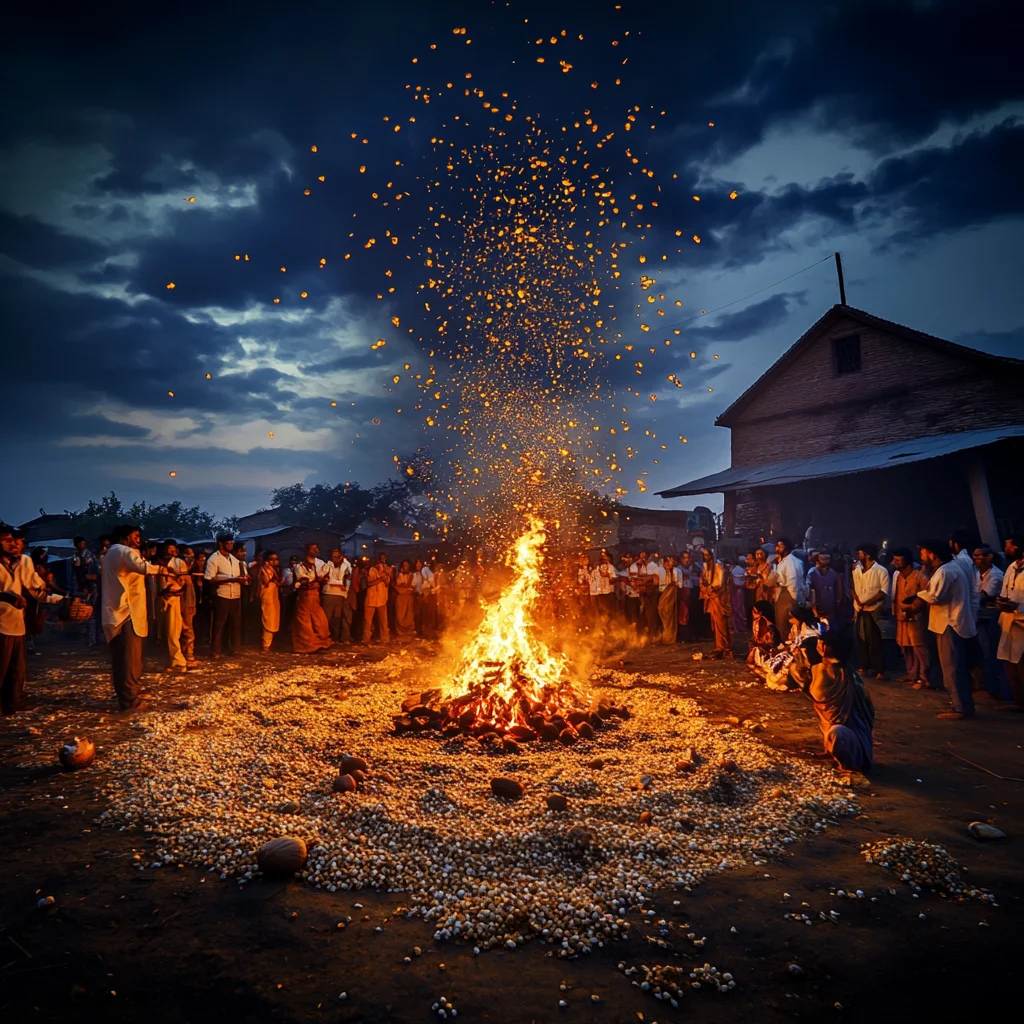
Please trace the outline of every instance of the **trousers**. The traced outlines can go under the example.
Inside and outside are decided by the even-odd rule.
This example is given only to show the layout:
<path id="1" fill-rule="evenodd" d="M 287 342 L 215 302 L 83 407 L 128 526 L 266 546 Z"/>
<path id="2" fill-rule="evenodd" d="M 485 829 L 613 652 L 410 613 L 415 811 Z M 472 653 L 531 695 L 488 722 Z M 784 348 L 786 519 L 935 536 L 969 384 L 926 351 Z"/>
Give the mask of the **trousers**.
<path id="1" fill-rule="evenodd" d="M 163 638 L 167 642 L 168 654 L 168 667 L 173 668 L 184 668 L 186 664 L 186 659 L 182 650 L 181 639 L 183 624 L 180 601 L 180 597 L 160 597 L 158 606 Z"/>
<path id="2" fill-rule="evenodd" d="M 186 662 L 194 661 L 195 645 L 195 634 L 194 621 L 196 609 L 192 606 L 188 608 L 182 607 L 182 624 L 180 640 L 181 646 Z"/>
<path id="3" fill-rule="evenodd" d="M 26 643 L 25 635 L 14 635 L 0 634 L 0 713 L 10 716 L 23 708 L 26 671 L 26 661 L 25 657 Z"/>
<path id="4" fill-rule="evenodd" d="M 879 624 L 870 611 L 862 610 L 857 613 L 855 625 L 859 658 L 859 666 L 862 671 L 869 669 L 880 675 L 884 672 L 885 664 L 883 641 Z"/>
<path id="5" fill-rule="evenodd" d="M 379 639 L 386 644 L 389 639 L 387 608 L 386 604 L 375 607 L 367 605 L 364 610 L 362 629 L 362 643 L 368 643 L 372 636 L 375 619 L 379 627 Z"/>
<path id="6" fill-rule="evenodd" d="M 331 637 L 335 642 L 350 641 L 351 635 L 352 609 L 347 595 L 335 595 L 326 593 L 321 595 L 321 603 L 328 620 Z"/>
<path id="7" fill-rule="evenodd" d="M 137 634 L 130 618 L 124 624 L 118 634 L 109 641 L 112 663 L 112 676 L 115 693 L 122 708 L 128 708 L 140 695 L 143 664 L 143 646 L 146 639 Z"/>
<path id="8" fill-rule="evenodd" d="M 954 710 L 968 716 L 973 716 L 975 711 L 970 678 L 967 665 L 966 641 L 950 626 L 942 633 L 936 635 L 939 660 L 945 687 L 949 694 Z"/>
<path id="9" fill-rule="evenodd" d="M 224 598 L 214 594 L 213 601 L 213 620 L 212 635 L 213 653 L 215 657 L 222 653 L 223 643 L 225 632 L 228 637 L 228 649 L 230 654 L 235 654 L 239 651 L 241 644 L 242 620 L 242 607 L 241 598 Z"/>

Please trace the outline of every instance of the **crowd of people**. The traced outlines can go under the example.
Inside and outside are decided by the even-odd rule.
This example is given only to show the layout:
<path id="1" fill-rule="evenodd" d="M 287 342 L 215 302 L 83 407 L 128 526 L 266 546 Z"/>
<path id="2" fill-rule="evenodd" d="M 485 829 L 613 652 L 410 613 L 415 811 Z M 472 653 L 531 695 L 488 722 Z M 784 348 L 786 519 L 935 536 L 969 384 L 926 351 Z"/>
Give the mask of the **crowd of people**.
<path id="1" fill-rule="evenodd" d="M 952 705 L 938 717 L 959 720 L 974 715 L 974 692 L 984 689 L 1011 709 L 1024 712 L 1024 541 L 1010 536 L 1000 554 L 960 530 L 947 541 L 928 540 L 911 549 L 861 544 L 853 556 L 825 547 L 796 549 L 786 537 L 743 554 L 717 557 L 709 547 L 662 557 L 657 553 L 581 555 L 575 563 L 548 562 L 538 619 L 563 628 L 612 630 L 638 644 L 714 643 L 713 658 L 735 658 L 735 634 L 746 634 L 747 664 L 772 690 L 800 688 L 813 697 L 829 746 L 859 770 L 870 761 L 870 702 L 861 679 L 887 677 L 887 633 L 903 661 L 903 681 L 916 688 L 946 690 Z M 89 643 L 97 643 L 100 628 L 111 652 L 114 689 L 121 707 L 135 711 L 145 703 L 141 682 L 146 638 L 172 674 L 188 672 L 202 656 L 217 660 L 249 646 L 260 652 L 282 650 L 311 655 L 337 644 L 402 642 L 433 638 L 482 585 L 486 572 L 481 562 L 449 574 L 435 561 L 390 562 L 387 552 L 350 560 L 337 548 L 324 561 L 315 543 L 283 566 L 277 552 L 264 550 L 247 559 L 245 545 L 228 535 L 218 536 L 215 551 L 143 540 L 140 528 L 125 523 L 90 550 L 85 538 L 75 538 L 71 591 L 58 587 L 41 548 L 26 556 L 20 531 L 0 525 L 0 672 L 3 714 L 19 711 L 24 695 L 25 652 L 54 604 L 82 612 Z M 849 720 L 860 724 L 852 735 L 834 732 Z"/>

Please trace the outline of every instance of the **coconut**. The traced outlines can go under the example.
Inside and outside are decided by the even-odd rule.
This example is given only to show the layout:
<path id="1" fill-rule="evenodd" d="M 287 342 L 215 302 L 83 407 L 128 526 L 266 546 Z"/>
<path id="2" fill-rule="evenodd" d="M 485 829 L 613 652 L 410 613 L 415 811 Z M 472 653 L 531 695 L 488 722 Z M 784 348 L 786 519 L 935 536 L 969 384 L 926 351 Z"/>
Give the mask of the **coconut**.
<path id="1" fill-rule="evenodd" d="M 80 739 L 76 737 L 73 743 L 62 746 L 58 751 L 58 757 L 65 769 L 71 771 L 88 765 L 93 759 L 95 755 L 95 745 L 87 739 Z"/>
<path id="2" fill-rule="evenodd" d="M 284 875 L 293 874 L 305 865 L 307 857 L 307 848 L 304 840 L 297 837 L 280 837 L 269 841 L 259 848 L 257 855 L 258 866 L 265 874 Z"/>

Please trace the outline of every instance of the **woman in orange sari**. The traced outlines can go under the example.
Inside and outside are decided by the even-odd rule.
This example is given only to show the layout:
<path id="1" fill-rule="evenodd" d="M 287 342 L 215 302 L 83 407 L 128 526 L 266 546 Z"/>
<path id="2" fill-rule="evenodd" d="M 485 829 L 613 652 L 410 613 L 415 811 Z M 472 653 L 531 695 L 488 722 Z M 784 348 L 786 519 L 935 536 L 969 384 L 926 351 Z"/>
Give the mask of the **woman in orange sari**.
<path id="1" fill-rule="evenodd" d="M 307 546 L 305 558 L 294 569 L 296 601 L 291 630 L 294 653 L 316 653 L 332 646 L 328 621 L 320 602 L 320 587 L 324 574 L 324 564 L 317 559 L 314 550 Z"/>
<path id="2" fill-rule="evenodd" d="M 395 599 L 395 629 L 397 640 L 411 640 L 415 634 L 414 599 L 414 582 L 412 569 L 409 560 L 403 560 L 396 576 L 394 585 Z"/>

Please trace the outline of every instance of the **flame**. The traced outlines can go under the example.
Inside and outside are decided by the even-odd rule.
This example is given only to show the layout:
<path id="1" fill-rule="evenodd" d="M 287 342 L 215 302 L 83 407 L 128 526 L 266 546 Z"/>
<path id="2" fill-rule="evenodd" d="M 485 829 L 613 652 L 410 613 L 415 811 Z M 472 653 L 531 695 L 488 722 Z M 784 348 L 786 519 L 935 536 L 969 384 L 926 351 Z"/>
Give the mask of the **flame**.
<path id="1" fill-rule="evenodd" d="M 516 726 L 531 728 L 530 719 L 568 711 L 585 707 L 585 699 L 572 685 L 566 656 L 550 650 L 539 634 L 532 612 L 541 595 L 543 552 L 546 535 L 543 521 L 531 516 L 528 528 L 515 542 L 507 558 L 515 576 L 496 601 L 488 607 L 481 625 L 465 646 L 458 667 L 441 689 L 449 721 L 473 713 L 473 725 L 490 725 L 499 731 Z"/>

